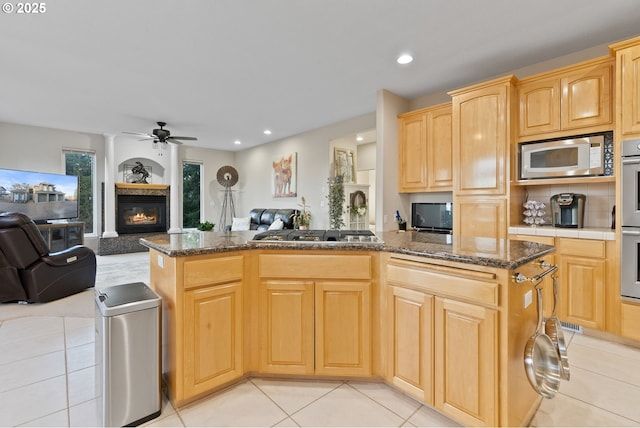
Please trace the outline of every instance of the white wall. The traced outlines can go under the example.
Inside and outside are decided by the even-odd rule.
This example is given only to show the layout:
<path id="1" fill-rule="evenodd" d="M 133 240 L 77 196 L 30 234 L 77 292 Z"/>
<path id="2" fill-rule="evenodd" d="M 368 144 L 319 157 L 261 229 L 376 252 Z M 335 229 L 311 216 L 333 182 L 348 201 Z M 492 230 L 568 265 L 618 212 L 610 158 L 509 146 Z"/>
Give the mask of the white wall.
<path id="1" fill-rule="evenodd" d="M 331 162 L 329 145 L 330 141 L 342 136 L 367 129 L 375 128 L 376 113 L 370 113 L 264 145 L 236 153 L 236 163 L 239 174 L 239 194 L 236 212 L 247 214 L 253 208 L 298 208 L 301 196 L 305 197 L 312 215 L 311 227 L 317 229 L 329 229 L 328 209 L 326 195 Z M 297 151 L 297 197 L 281 198 L 273 198 L 271 189 L 272 169 L 272 162 L 281 156 Z"/>
<path id="2" fill-rule="evenodd" d="M 398 124 L 397 115 L 408 110 L 409 106 L 409 101 L 386 90 L 379 90 L 377 96 L 377 142 L 376 165 L 376 190 L 377 194 L 376 203 L 376 230 L 381 231 L 393 230 L 398 228 L 395 219 L 395 211 L 399 211 L 403 219 L 407 220 L 410 216 L 410 207 L 407 194 L 398 194 Z"/>

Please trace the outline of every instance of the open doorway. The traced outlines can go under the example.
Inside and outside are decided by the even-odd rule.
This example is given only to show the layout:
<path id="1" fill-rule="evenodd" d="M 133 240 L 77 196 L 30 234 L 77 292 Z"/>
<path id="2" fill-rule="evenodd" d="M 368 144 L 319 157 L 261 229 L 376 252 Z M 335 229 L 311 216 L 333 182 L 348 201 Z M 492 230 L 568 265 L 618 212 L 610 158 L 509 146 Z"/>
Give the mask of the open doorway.
<path id="1" fill-rule="evenodd" d="M 375 216 L 376 174 L 376 129 L 369 129 L 332 140 L 329 144 L 330 156 L 330 176 L 341 174 L 345 179 L 345 224 L 352 229 L 368 229 L 374 231 L 376 222 Z"/>

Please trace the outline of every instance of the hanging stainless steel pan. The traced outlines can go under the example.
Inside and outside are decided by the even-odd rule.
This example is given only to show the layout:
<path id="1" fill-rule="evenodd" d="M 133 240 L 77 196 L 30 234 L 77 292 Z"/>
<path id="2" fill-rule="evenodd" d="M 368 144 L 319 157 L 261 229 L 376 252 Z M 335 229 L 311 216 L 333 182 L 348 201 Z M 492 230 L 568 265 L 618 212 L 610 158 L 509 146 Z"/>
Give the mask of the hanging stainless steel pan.
<path id="1" fill-rule="evenodd" d="M 561 362 L 561 378 L 565 380 L 570 380 L 570 371 L 566 344 L 560 320 L 557 318 L 556 313 L 558 298 L 558 281 L 557 276 L 553 275 L 553 281 L 554 303 L 551 317 L 548 318 L 545 323 L 545 333 L 554 343 Z"/>
<path id="2" fill-rule="evenodd" d="M 538 394 L 545 398 L 553 398 L 559 390 L 560 380 L 561 365 L 559 356 L 554 343 L 542 330 L 542 290 L 537 285 L 534 287 L 537 293 L 537 309 L 538 319 L 535 333 L 529 339 L 526 345 L 524 355 L 524 364 L 527 376 L 531 385 Z"/>

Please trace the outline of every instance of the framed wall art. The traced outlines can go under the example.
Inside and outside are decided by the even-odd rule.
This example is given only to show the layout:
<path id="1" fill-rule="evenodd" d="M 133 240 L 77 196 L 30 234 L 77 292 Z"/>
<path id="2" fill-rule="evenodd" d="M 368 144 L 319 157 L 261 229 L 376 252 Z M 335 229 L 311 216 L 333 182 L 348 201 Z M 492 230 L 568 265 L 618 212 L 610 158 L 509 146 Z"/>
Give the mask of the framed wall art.
<path id="1" fill-rule="evenodd" d="M 274 198 L 293 197 L 297 197 L 297 152 L 286 155 L 276 157 L 272 162 L 272 178 L 271 176 L 272 195 Z"/>
<path id="2" fill-rule="evenodd" d="M 355 163 L 353 150 L 340 148 L 334 148 L 334 176 L 343 175 L 343 183 L 348 184 L 352 184 L 356 183 Z"/>

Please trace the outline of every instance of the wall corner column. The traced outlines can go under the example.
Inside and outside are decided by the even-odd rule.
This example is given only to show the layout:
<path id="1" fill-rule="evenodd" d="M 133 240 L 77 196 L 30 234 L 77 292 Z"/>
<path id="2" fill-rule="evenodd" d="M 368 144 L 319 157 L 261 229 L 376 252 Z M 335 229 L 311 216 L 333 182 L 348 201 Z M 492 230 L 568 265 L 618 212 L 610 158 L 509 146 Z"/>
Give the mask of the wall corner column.
<path id="1" fill-rule="evenodd" d="M 103 134 L 105 139 L 105 176 L 104 199 L 104 230 L 102 236 L 104 238 L 113 238 L 118 237 L 115 226 L 115 134 Z"/>
<path id="2" fill-rule="evenodd" d="M 180 217 L 180 199 L 179 174 L 180 170 L 179 166 L 179 145 L 172 143 L 168 143 L 170 147 L 170 156 L 171 154 L 170 167 L 170 225 L 168 233 L 182 233 Z"/>

